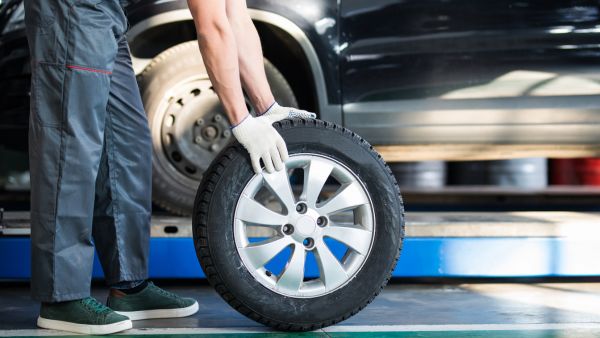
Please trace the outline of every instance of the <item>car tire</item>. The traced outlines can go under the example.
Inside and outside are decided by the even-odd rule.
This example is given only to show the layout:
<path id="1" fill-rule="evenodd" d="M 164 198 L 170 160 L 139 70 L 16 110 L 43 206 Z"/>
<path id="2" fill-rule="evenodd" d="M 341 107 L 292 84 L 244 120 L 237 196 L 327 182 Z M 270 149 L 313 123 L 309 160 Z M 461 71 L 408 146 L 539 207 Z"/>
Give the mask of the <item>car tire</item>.
<path id="1" fill-rule="evenodd" d="M 190 41 L 171 48 L 156 56 L 138 77 L 139 84 L 152 135 L 153 149 L 153 200 L 155 204 L 176 214 L 189 215 L 192 210 L 195 193 L 203 173 L 220 150 L 228 143 L 231 136 L 228 120 L 211 84 L 196 41 Z M 275 98 L 281 105 L 296 106 L 297 102 L 293 92 L 285 78 L 269 61 L 265 60 L 265 70 Z M 199 126 L 196 122 L 201 119 L 204 124 Z M 252 113 L 252 107 L 247 103 L 248 108 Z"/>
<path id="2" fill-rule="evenodd" d="M 300 234 L 300 240 L 287 238 L 295 243 L 290 247 L 290 258 L 283 258 L 284 266 L 279 275 L 268 271 L 247 254 L 259 246 L 271 244 L 286 239 L 285 227 L 272 239 L 243 243 L 243 233 L 263 217 L 272 216 L 271 212 L 252 212 L 240 211 L 257 182 L 271 182 L 273 174 L 255 175 L 246 150 L 235 141 L 221 153 L 206 172 L 195 199 L 192 224 L 195 247 L 199 261 L 209 281 L 224 300 L 239 312 L 251 319 L 279 330 L 294 331 L 314 330 L 340 322 L 359 312 L 377 296 L 390 278 L 399 256 L 404 236 L 404 209 L 398 186 L 390 168 L 368 143 L 356 134 L 337 125 L 319 120 L 294 119 L 277 122 L 274 126 L 286 141 L 290 157 L 283 172 L 294 182 L 294 161 L 304 166 L 300 176 L 303 191 L 309 182 L 317 182 L 311 171 L 314 164 L 314 175 L 327 174 L 326 163 L 333 167 L 326 186 L 332 185 L 334 174 L 344 176 L 338 180 L 345 183 L 329 197 L 321 197 L 314 203 L 323 210 L 337 198 L 362 195 L 366 190 L 369 199 L 347 201 L 348 205 L 359 204 L 357 208 L 339 213 L 352 212 L 352 222 L 367 230 L 368 214 L 372 211 L 371 242 L 368 254 L 363 246 L 364 258 L 360 266 L 356 261 L 347 262 L 354 253 L 351 247 L 336 262 L 343 267 L 346 279 L 340 285 L 335 274 L 338 270 L 324 265 L 335 266 L 335 261 L 326 259 L 325 246 L 314 244 L 313 249 L 318 268 L 319 277 L 305 278 L 306 269 L 295 275 L 296 282 L 279 288 L 282 277 L 296 263 L 292 263 L 296 250 L 300 250 L 299 257 L 308 255 L 301 250 L 311 251 L 298 242 L 303 238 L 322 230 L 325 238 L 332 232 L 324 232 L 327 226 L 338 227 L 332 220 L 335 214 L 328 215 L 330 223 L 320 229 L 314 225 L 301 235 L 301 220 L 296 223 L 297 230 L 288 237 Z M 296 212 L 313 212 L 308 196 L 316 194 L 295 192 Z M 362 192 L 351 195 L 342 193 L 351 186 L 358 187 L 357 182 L 364 188 Z M 281 192 L 287 190 L 270 183 L 271 189 Z M 310 211 L 297 206 L 307 200 Z M 293 206 L 283 208 L 291 218 Z M 250 198 L 258 200 L 260 191 Z M 313 243 L 320 242 L 317 233 Z M 246 222 L 246 217 L 257 219 Z M 357 218 L 357 209 L 363 213 Z M 352 239 L 346 236 L 341 241 Z"/>

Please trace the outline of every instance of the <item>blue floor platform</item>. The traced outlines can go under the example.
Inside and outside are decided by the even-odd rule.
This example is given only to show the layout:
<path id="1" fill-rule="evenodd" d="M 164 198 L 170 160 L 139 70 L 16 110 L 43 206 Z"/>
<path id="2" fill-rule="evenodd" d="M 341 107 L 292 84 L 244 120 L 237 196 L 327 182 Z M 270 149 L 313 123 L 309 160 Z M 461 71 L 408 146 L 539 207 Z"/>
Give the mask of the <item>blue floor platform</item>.
<path id="1" fill-rule="evenodd" d="M 555 238 L 551 237 L 535 238 L 510 237 L 480 238 L 424 238 L 412 237 L 405 240 L 401 257 L 393 275 L 397 277 L 497 277 L 596 276 L 600 275 L 600 238 Z M 150 278 L 203 278 L 204 275 L 197 260 L 191 238 L 151 238 Z M 8 237 L 0 237 L 0 279 L 30 279 L 30 239 L 26 237 Z M 96 258 L 94 266 L 94 277 L 102 278 L 102 271 Z M 308 275 L 317 273 L 316 265 L 312 263 L 307 265 Z"/>

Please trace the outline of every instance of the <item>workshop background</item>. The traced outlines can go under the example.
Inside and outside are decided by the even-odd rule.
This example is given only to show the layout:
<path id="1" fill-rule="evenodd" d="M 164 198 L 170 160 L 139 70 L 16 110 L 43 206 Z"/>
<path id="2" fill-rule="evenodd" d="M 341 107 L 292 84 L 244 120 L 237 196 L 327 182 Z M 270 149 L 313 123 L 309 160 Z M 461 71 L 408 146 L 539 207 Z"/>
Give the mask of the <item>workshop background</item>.
<path id="1" fill-rule="evenodd" d="M 263 44 L 266 71 L 278 101 L 316 112 L 321 119 L 341 124 L 363 136 L 382 154 L 398 183 L 404 201 L 406 230 L 402 252 L 388 286 L 365 310 L 341 324 L 301 335 L 305 336 L 444 337 L 600 337 L 600 42 L 600 2 L 588 0 L 497 0 L 483 3 L 470 0 L 397 1 L 307 0 L 281 3 L 267 0 L 247 0 Z M 207 282 L 197 258 L 192 237 L 191 207 L 204 170 L 233 138 L 226 118 L 206 75 L 195 42 L 195 32 L 184 0 L 143 0 L 128 9 L 130 48 L 152 131 L 154 155 L 154 209 L 151 232 L 150 278 L 161 286 L 199 299 L 200 312 L 190 319 L 141 321 L 130 334 L 180 335 L 286 336 L 261 326 L 228 307 Z M 37 305 L 27 298 L 30 274 L 29 181 L 27 146 L 30 63 L 24 31 L 23 0 L 1 0 L 0 9 L 0 336 L 41 335 L 35 328 Z M 105 298 L 102 269 L 95 258 L 93 295 Z M 306 261 L 306 277 L 319 276 L 319 268 L 314 261 Z M 156 81 L 169 73 L 169 81 Z"/>

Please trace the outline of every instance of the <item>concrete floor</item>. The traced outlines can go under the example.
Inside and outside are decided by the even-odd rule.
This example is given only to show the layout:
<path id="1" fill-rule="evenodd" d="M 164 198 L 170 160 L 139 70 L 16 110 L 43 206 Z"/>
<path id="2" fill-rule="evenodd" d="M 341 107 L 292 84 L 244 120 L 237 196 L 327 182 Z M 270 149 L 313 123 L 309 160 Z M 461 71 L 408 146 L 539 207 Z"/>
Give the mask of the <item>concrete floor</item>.
<path id="1" fill-rule="evenodd" d="M 373 303 L 360 313 L 339 325 L 299 336 L 350 337 L 358 336 L 381 337 L 507 337 L 600 337 L 600 283 L 501 284 L 484 283 L 451 285 L 429 284 L 411 284 L 391 283 Z M 134 323 L 134 330 L 125 333 L 131 336 L 145 334 L 167 336 L 180 335 L 245 336 L 256 336 L 283 337 L 288 335 L 269 330 L 233 310 L 205 283 L 174 283 L 163 284 L 168 290 L 198 299 L 201 308 L 197 314 L 188 318 L 139 321 Z M 60 335 L 65 333 L 35 330 L 38 305 L 29 299 L 28 285 L 0 284 L 0 336 L 35 336 L 43 334 Z M 93 295 L 103 301 L 107 294 L 107 290 L 97 285 L 93 290 Z"/>

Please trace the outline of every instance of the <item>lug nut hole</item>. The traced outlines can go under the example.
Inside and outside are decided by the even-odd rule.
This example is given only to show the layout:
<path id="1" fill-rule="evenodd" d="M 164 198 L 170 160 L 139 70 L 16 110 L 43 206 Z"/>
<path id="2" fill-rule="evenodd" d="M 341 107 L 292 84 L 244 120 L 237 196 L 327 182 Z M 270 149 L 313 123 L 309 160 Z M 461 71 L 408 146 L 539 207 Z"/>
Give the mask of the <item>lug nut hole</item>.
<path id="1" fill-rule="evenodd" d="M 289 235 L 293 234 L 294 230 L 294 228 L 291 224 L 287 224 L 282 227 L 282 232 L 287 235 Z"/>
<path id="2" fill-rule="evenodd" d="M 306 249 L 312 249 L 314 246 L 314 240 L 311 238 L 305 238 L 303 242 L 303 246 L 304 245 Z"/>
<path id="3" fill-rule="evenodd" d="M 328 223 L 328 221 L 326 217 L 322 216 L 317 218 L 316 222 L 318 226 L 323 227 L 327 225 Z"/>
<path id="4" fill-rule="evenodd" d="M 307 209 L 307 207 L 305 203 L 298 203 L 296 206 L 296 210 L 297 212 L 302 214 L 306 213 Z"/>
<path id="5" fill-rule="evenodd" d="M 180 153 L 176 151 L 174 152 L 172 152 L 171 155 L 172 159 L 176 162 L 180 162 L 182 159 L 182 157 Z"/>

